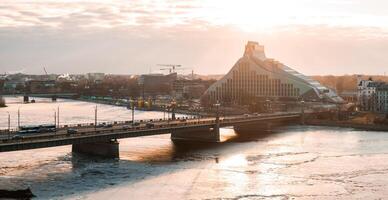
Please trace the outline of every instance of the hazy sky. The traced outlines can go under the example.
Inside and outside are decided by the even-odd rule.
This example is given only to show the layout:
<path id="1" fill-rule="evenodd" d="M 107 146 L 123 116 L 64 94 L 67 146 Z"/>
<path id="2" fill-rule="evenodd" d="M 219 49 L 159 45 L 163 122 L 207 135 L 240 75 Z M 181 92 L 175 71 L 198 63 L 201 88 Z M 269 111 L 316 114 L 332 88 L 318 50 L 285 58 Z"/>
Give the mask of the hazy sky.
<path id="1" fill-rule="evenodd" d="M 196 73 L 207 74 L 226 73 L 243 53 L 245 43 L 250 39 L 265 45 L 267 56 L 274 58 L 301 72 L 309 75 L 322 74 L 352 74 L 356 73 L 381 74 L 388 71 L 388 1 L 384 0 L 215 0 L 190 0 L 180 1 L 176 0 L 154 1 L 149 0 L 107 1 L 44 0 L 34 1 L 0 0 L 0 73 L 17 71 L 21 70 L 27 73 L 43 73 L 43 66 L 50 73 L 73 73 L 96 72 L 135 74 L 154 72 L 158 72 L 158 63 L 169 64 L 181 64 L 185 67 L 194 69 Z"/>

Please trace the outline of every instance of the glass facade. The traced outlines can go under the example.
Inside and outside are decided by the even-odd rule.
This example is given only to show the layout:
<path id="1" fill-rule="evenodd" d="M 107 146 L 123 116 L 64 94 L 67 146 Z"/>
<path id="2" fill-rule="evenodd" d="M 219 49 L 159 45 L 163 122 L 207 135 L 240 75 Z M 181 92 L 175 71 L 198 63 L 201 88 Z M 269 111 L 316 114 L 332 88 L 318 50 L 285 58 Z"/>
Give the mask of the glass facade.
<path id="1" fill-rule="evenodd" d="M 244 56 L 240 58 L 231 70 L 225 76 L 210 87 L 205 94 L 209 97 L 211 101 L 230 102 L 241 102 L 249 98 L 279 98 L 298 99 L 302 98 L 306 100 L 310 99 L 315 100 L 319 100 L 325 98 L 332 101 L 341 101 L 341 98 L 327 88 L 323 86 L 318 82 L 288 67 L 283 64 L 272 59 L 266 59 L 264 51 L 264 47 L 255 42 L 249 42 L 246 46 Z"/>

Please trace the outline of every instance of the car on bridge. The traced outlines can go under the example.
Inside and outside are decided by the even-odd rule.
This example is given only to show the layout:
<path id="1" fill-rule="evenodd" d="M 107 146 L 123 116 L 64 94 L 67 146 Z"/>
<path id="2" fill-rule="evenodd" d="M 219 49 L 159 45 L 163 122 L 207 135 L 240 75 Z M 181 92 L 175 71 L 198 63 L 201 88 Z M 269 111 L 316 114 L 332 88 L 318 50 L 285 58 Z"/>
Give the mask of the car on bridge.
<path id="1" fill-rule="evenodd" d="M 21 134 L 31 134 L 38 133 L 55 132 L 56 130 L 56 125 L 52 124 L 42 124 L 44 125 L 30 126 L 24 126 L 20 127 L 20 130 L 16 133 Z"/>
<path id="2" fill-rule="evenodd" d="M 12 137 L 11 139 L 15 140 L 20 139 L 24 139 L 24 136 L 22 135 L 17 134 L 13 136 Z"/>
<path id="3" fill-rule="evenodd" d="M 112 128 L 114 126 L 111 124 L 106 124 L 102 127 L 107 128 Z"/>
<path id="4" fill-rule="evenodd" d="M 100 123 L 95 126 L 98 128 L 102 128 L 106 126 L 106 123 L 104 122 L 102 123 Z"/>
<path id="5" fill-rule="evenodd" d="M 132 126 L 128 125 L 123 125 L 122 128 L 122 130 L 127 130 L 132 128 Z"/>
<path id="6" fill-rule="evenodd" d="M 151 123 L 146 123 L 146 128 L 154 128 L 155 126 L 155 124 Z"/>
<path id="7" fill-rule="evenodd" d="M 67 133 L 68 135 L 73 134 L 79 133 L 78 132 L 78 130 L 73 128 L 69 128 L 68 130 L 67 128 Z"/>

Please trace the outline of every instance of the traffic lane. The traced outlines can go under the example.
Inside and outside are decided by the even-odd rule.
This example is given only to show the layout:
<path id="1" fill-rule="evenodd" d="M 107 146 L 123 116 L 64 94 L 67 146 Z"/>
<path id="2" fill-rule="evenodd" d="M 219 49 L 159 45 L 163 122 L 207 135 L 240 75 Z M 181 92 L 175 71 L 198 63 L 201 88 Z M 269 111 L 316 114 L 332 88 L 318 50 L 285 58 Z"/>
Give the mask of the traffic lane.
<path id="1" fill-rule="evenodd" d="M 110 130 L 114 130 L 121 129 L 130 130 L 138 128 L 145 129 L 147 125 L 146 124 L 150 123 L 156 126 L 167 126 L 184 124 L 201 123 L 212 122 L 217 118 L 201 118 L 193 119 L 177 120 L 171 121 L 173 120 L 153 121 L 146 121 L 140 122 L 138 126 L 132 126 L 132 123 L 118 124 L 111 124 L 111 127 L 106 125 L 105 123 L 105 127 L 83 126 L 71 127 L 65 128 L 61 128 L 54 132 L 35 133 L 30 135 L 23 135 L 23 137 L 28 138 L 41 137 L 48 136 L 63 135 L 68 134 L 67 131 L 69 129 L 74 129 L 81 133 L 85 133 L 99 131 Z M 243 119 L 261 117 L 265 117 L 279 115 L 284 113 L 271 113 L 273 114 L 257 115 L 243 115 L 228 117 L 220 117 L 220 121 L 238 119 Z M 11 134 L 1 135 L 0 139 L 7 139 L 16 135 L 17 135 L 17 132 L 12 132 Z"/>
<path id="2" fill-rule="evenodd" d="M 53 134 L 48 135 L 44 135 L 40 134 L 39 136 L 35 135 L 32 137 L 28 137 L 20 139 L 14 139 L 10 140 L 2 141 L 3 144 L 10 143 L 16 143 L 29 142 L 44 141 L 54 139 L 59 139 L 69 137 L 80 137 L 88 135 L 92 136 L 93 135 L 104 134 L 111 133 L 115 133 L 114 129 L 102 129 L 104 130 L 81 133 L 71 134 L 61 134 L 51 135 Z M 150 130 L 157 130 L 157 128 L 151 128 L 143 127 L 138 129 L 128 130 L 128 131 L 132 132 L 136 132 L 137 130 L 141 131 Z M 181 124 L 185 125 L 188 123 L 182 124 L 184 123 L 177 123 L 178 126 L 173 126 L 173 124 L 171 124 L 171 128 L 175 128 L 180 127 Z M 162 127 L 165 128 L 169 128 L 167 127 Z M 194 123 L 190 124 L 193 125 Z"/>
<path id="3" fill-rule="evenodd" d="M 17 132 L 14 132 L 10 134 L 10 135 L 11 140 L 13 136 L 18 135 L 22 136 L 24 140 L 25 139 L 33 139 L 34 137 L 57 136 L 65 135 L 69 135 L 67 132 L 68 129 L 74 129 L 78 131 L 77 134 L 80 133 L 88 133 L 103 132 L 119 130 L 127 130 L 146 129 L 147 127 L 147 123 L 151 123 L 150 122 L 145 122 L 141 123 L 137 126 L 133 126 L 125 127 L 131 124 L 116 124 L 111 126 L 113 127 L 82 127 L 78 130 L 77 127 L 70 127 L 66 129 L 63 128 L 59 129 L 55 132 L 34 133 L 28 134 L 17 134 Z M 162 126 L 164 127 L 180 125 L 193 124 L 198 122 L 198 120 L 190 120 L 182 121 L 176 120 L 174 121 L 166 121 L 154 123 L 152 123 L 155 126 Z M 6 140 L 10 137 L 7 135 L 2 135 L 0 138 L 1 140 L 5 139 Z M 202 122 L 212 121 L 214 119 L 201 119 L 203 120 L 199 120 Z M 149 129 L 156 128 L 154 127 L 149 127 Z"/>

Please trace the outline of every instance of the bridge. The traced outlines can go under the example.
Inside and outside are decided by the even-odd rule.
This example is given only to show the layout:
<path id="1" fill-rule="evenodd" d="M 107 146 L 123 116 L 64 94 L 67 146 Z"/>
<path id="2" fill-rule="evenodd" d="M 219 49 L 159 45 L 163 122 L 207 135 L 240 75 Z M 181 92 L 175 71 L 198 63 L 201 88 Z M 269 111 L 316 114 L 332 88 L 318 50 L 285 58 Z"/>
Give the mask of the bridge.
<path id="1" fill-rule="evenodd" d="M 266 128 L 271 125 L 286 125 L 299 123 L 304 120 L 304 112 L 303 112 L 285 113 L 258 114 L 221 117 L 217 117 L 189 119 L 136 121 L 135 123 L 130 121 L 106 123 L 102 125 L 97 126 L 93 123 L 71 126 L 67 125 L 57 128 L 55 132 L 45 132 L 20 136 L 17 131 L 3 131 L 0 135 L 0 152 L 23 150 L 68 145 L 72 145 L 73 152 L 110 157 L 119 157 L 119 144 L 117 139 L 164 134 L 171 134 L 172 141 L 220 142 L 220 136 L 219 129 L 222 127 L 228 127 L 233 126 L 237 133 L 242 133 Z M 69 129 L 74 131 L 71 134 Z"/>
<path id="2" fill-rule="evenodd" d="M 53 102 L 57 100 L 57 98 L 72 98 L 78 96 L 78 94 L 76 93 L 28 93 L 26 94 L 15 94 L 18 95 L 23 95 L 24 100 L 22 101 L 26 102 L 29 102 L 29 98 L 31 97 L 42 98 L 51 98 Z M 16 96 L 13 94 L 7 94 L 5 95 L 1 95 L 4 96 Z"/>

